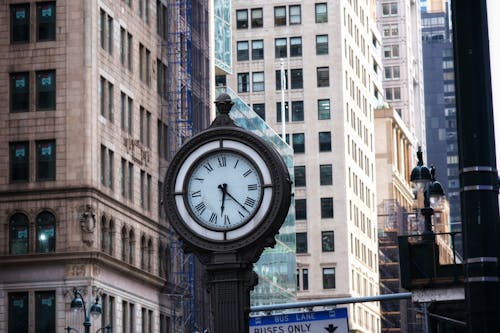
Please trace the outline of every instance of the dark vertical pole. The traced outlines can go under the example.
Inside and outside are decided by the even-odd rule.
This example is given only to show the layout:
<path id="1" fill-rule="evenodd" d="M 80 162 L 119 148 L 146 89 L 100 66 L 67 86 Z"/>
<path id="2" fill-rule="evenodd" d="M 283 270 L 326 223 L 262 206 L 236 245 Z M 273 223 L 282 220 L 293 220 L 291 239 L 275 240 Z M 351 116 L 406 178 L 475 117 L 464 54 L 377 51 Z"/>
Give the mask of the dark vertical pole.
<path id="1" fill-rule="evenodd" d="M 461 199 L 465 262 L 465 291 L 468 325 L 468 332 L 500 332 L 500 293 L 498 271 L 499 233 L 498 180 L 495 157 L 492 98 L 486 0 L 454 0 L 452 4 L 452 12 L 454 35 L 456 88 L 457 104 L 457 122 L 459 141 L 459 162 L 461 173 Z"/>

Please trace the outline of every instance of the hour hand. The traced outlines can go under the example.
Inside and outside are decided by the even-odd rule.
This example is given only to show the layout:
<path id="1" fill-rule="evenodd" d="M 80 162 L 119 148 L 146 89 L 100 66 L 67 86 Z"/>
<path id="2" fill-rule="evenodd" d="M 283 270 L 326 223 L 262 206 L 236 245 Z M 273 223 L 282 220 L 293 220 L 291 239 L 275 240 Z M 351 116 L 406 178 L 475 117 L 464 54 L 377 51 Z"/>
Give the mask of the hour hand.
<path id="1" fill-rule="evenodd" d="M 222 192 L 221 209 L 221 217 L 223 216 L 223 212 L 225 207 L 224 208 L 225 197 L 227 192 L 226 190 L 227 184 L 223 183 L 225 184 L 219 184 L 218 187 Z"/>

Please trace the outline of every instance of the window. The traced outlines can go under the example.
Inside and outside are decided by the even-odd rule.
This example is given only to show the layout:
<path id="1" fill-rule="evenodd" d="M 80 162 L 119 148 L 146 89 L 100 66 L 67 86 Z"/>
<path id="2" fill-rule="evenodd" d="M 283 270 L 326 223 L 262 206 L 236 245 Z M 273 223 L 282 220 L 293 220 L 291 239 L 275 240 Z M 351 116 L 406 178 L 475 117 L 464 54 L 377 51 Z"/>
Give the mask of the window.
<path id="1" fill-rule="evenodd" d="M 101 299 L 102 312 L 101 319 L 101 327 L 104 327 L 109 324 L 113 324 L 114 323 L 115 311 L 115 298 L 112 296 L 106 294 L 102 294 Z"/>
<path id="2" fill-rule="evenodd" d="M 394 2 L 390 3 L 383 3 L 382 6 L 382 15 L 385 16 L 393 16 L 398 14 L 398 3 Z"/>
<path id="3" fill-rule="evenodd" d="M 252 60 L 260 60 L 264 59 L 264 55 L 263 40 L 253 40 L 252 43 Z"/>
<path id="4" fill-rule="evenodd" d="M 328 164 L 324 165 L 320 165 L 320 185 L 332 185 L 332 166 L 331 164 Z"/>
<path id="5" fill-rule="evenodd" d="M 128 240 L 128 263 L 133 265 L 134 264 L 135 252 L 134 247 L 135 249 L 135 235 L 133 230 L 130 230 Z"/>
<path id="6" fill-rule="evenodd" d="M 287 56 L 287 39 L 285 38 L 276 38 L 275 41 L 275 58 L 286 58 Z"/>
<path id="7" fill-rule="evenodd" d="M 295 166 L 294 169 L 294 175 L 295 183 L 295 187 L 301 187 L 306 186 L 306 167 L 304 166 Z"/>
<path id="8" fill-rule="evenodd" d="M 126 50 L 126 58 L 127 66 L 128 70 L 132 71 L 132 35 L 129 33 L 127 33 Z"/>
<path id="9" fill-rule="evenodd" d="M 36 141 L 36 178 L 38 181 L 51 180 L 56 180 L 56 161 L 55 140 L 45 140 L 41 141 Z"/>
<path id="10" fill-rule="evenodd" d="M 29 224 L 27 216 L 21 213 L 16 213 L 10 217 L 9 228 L 10 251 L 8 252 L 11 254 L 25 254 L 29 252 Z"/>
<path id="11" fill-rule="evenodd" d="M 53 214 L 49 212 L 45 211 L 37 215 L 36 222 L 36 251 L 39 253 L 46 253 L 55 251 L 55 218 Z"/>
<path id="12" fill-rule="evenodd" d="M 166 65 L 159 59 L 157 59 L 157 89 L 158 95 L 164 98 L 168 97 L 167 96 L 167 92 L 168 80 L 167 73 L 168 69 Z"/>
<path id="13" fill-rule="evenodd" d="M 254 28 L 259 28 L 263 27 L 263 9 L 261 8 L 255 8 L 251 10 L 251 27 Z"/>
<path id="14" fill-rule="evenodd" d="M 105 146 L 101 145 L 101 184 L 113 190 L 114 174 L 113 176 L 114 168 L 114 152 L 106 148 Z"/>
<path id="15" fill-rule="evenodd" d="M 329 49 L 328 42 L 328 35 L 317 35 L 316 38 L 316 54 L 319 55 L 324 55 L 328 54 L 328 47 Z"/>
<path id="16" fill-rule="evenodd" d="M 11 43 L 28 43 L 30 38 L 29 39 L 30 25 L 30 14 L 29 9 L 30 5 L 29 4 L 19 4 L 10 6 L 11 16 L 11 20 L 10 24 L 11 28 Z"/>
<path id="17" fill-rule="evenodd" d="M 299 220 L 303 220 L 307 219 L 307 210 L 306 199 L 296 199 L 295 202 L 295 211 L 296 219 Z"/>
<path id="18" fill-rule="evenodd" d="M 289 19 L 290 25 L 302 24 L 301 23 L 301 6 L 299 5 L 290 5 L 289 8 Z"/>
<path id="19" fill-rule="evenodd" d="M 399 34 L 399 28 L 398 24 L 386 24 L 382 26 L 383 32 L 383 36 L 386 37 L 391 37 L 398 36 Z"/>
<path id="20" fill-rule="evenodd" d="M 329 197 L 325 198 L 320 198 L 321 208 L 321 218 L 333 218 L 334 214 L 333 213 L 333 198 Z"/>
<path id="21" fill-rule="evenodd" d="M 304 108 L 303 101 L 292 101 L 292 121 L 304 121 Z"/>
<path id="22" fill-rule="evenodd" d="M 167 31 L 168 14 L 166 6 L 159 0 L 156 1 L 157 7 L 156 5 L 157 19 L 157 32 L 159 36 L 165 38 L 167 35 L 168 29 Z"/>
<path id="23" fill-rule="evenodd" d="M 107 52 L 112 55 L 113 51 L 113 18 L 106 13 L 102 8 L 100 11 L 100 19 L 99 23 L 100 33 L 100 44 L 101 48 Z"/>
<path id="24" fill-rule="evenodd" d="M 384 68 L 384 78 L 387 80 L 395 80 L 400 79 L 400 66 L 387 66 L 385 67 Z"/>
<path id="25" fill-rule="evenodd" d="M 323 23 L 328 22 L 327 5 L 326 3 L 319 3 L 315 4 L 315 22 L 318 23 Z"/>
<path id="26" fill-rule="evenodd" d="M 127 131 L 129 135 L 132 135 L 132 122 L 133 114 L 132 116 L 133 108 L 133 100 L 127 95 L 123 92 L 121 92 L 120 103 L 120 118 L 121 128 L 123 131 Z"/>
<path id="27" fill-rule="evenodd" d="M 304 153 L 305 151 L 305 138 L 304 133 L 294 133 L 292 136 L 292 138 L 294 153 Z"/>
<path id="28" fill-rule="evenodd" d="M 37 5 L 37 41 L 48 41 L 55 40 L 56 24 L 55 2 L 38 2 Z"/>
<path id="29" fill-rule="evenodd" d="M 244 61 L 249 60 L 249 45 L 248 41 L 241 41 L 237 42 L 237 60 L 240 61 Z"/>
<path id="30" fill-rule="evenodd" d="M 138 15 L 143 19 L 144 23 L 145 21 L 148 25 L 149 21 L 150 14 L 149 11 L 149 0 L 139 0 L 138 3 Z"/>
<path id="31" fill-rule="evenodd" d="M 276 105 L 276 116 L 277 122 L 281 122 L 282 120 L 282 104 L 281 102 L 277 102 Z M 289 121 L 288 102 L 285 102 L 285 106 L 284 110 L 285 116 L 285 121 L 287 122 Z"/>
<path id="32" fill-rule="evenodd" d="M 56 84 L 55 80 L 56 78 L 54 69 L 47 71 L 36 71 L 36 100 L 37 110 L 56 110 Z"/>
<path id="33" fill-rule="evenodd" d="M 385 89 L 386 95 L 386 100 L 389 101 L 393 100 L 396 101 L 401 100 L 401 91 L 400 87 L 395 87 L 393 88 L 387 88 Z"/>
<path id="34" fill-rule="evenodd" d="M 330 119 L 330 100 L 328 99 L 321 99 L 319 100 L 318 101 L 318 120 L 325 120 Z"/>
<path id="35" fill-rule="evenodd" d="M 291 37 L 290 40 L 290 56 L 293 57 L 297 57 L 302 56 L 302 38 L 300 37 Z"/>
<path id="36" fill-rule="evenodd" d="M 276 90 L 281 90 L 282 84 L 281 70 L 277 70 L 276 73 Z M 284 79 L 284 89 L 288 89 L 288 71 L 286 70 L 284 70 L 283 81 Z"/>
<path id="37" fill-rule="evenodd" d="M 296 253 L 306 253 L 308 252 L 307 233 L 303 232 L 298 232 L 300 233 L 296 233 Z"/>
<path id="38" fill-rule="evenodd" d="M 8 293 L 8 333 L 29 333 L 29 296 L 28 292 L 14 292 L 12 293 Z"/>
<path id="39" fill-rule="evenodd" d="M 113 84 L 101 76 L 100 79 L 99 91 L 100 99 L 100 111 L 102 116 L 109 119 L 113 123 L 113 115 L 114 93 L 114 88 Z"/>
<path id="40" fill-rule="evenodd" d="M 308 290 L 308 269 L 304 268 L 303 270 L 302 268 L 302 289 L 304 290 Z"/>
<path id="41" fill-rule="evenodd" d="M 323 268 L 323 289 L 334 289 L 335 287 L 335 268 L 331 267 L 332 268 Z"/>
<path id="42" fill-rule="evenodd" d="M 301 69 L 291 69 L 290 73 L 291 89 L 302 89 L 303 87 L 303 70 Z"/>
<path id="43" fill-rule="evenodd" d="M 250 92 L 250 84 L 249 73 L 238 73 L 238 91 L 239 93 L 243 93 Z"/>
<path id="44" fill-rule="evenodd" d="M 277 6 L 279 7 L 274 7 L 274 22 L 275 26 L 282 26 L 286 25 L 286 7 L 284 6 Z"/>
<path id="45" fill-rule="evenodd" d="M 55 333 L 55 312 L 56 308 L 55 303 L 55 291 L 41 291 L 35 293 L 35 316 L 36 332 L 41 333 Z"/>
<path id="46" fill-rule="evenodd" d="M 143 106 L 140 106 L 139 117 L 140 122 L 139 127 L 140 133 L 139 137 L 141 144 L 149 148 L 151 148 L 151 113 L 145 109 L 144 108 Z"/>
<path id="47" fill-rule="evenodd" d="M 334 250 L 334 231 L 322 231 L 322 251 L 325 252 L 333 252 Z"/>
<path id="48" fill-rule="evenodd" d="M 331 151 L 331 132 L 319 132 L 319 150 L 320 152 L 324 152 Z"/>
<path id="49" fill-rule="evenodd" d="M 133 200 L 133 196 L 134 176 L 134 166 L 132 163 L 128 162 L 128 180 L 127 178 L 128 186 L 128 199 L 132 201 Z"/>
<path id="50" fill-rule="evenodd" d="M 29 142 L 26 141 L 22 142 L 16 142 L 10 143 L 10 178 L 12 182 L 25 182 L 29 181 Z"/>
<path id="51" fill-rule="evenodd" d="M 253 109 L 256 114 L 264 120 L 265 120 L 265 104 L 263 103 L 255 103 L 257 104 L 253 104 Z"/>
<path id="52" fill-rule="evenodd" d="M 328 87 L 329 85 L 329 67 L 318 67 L 317 70 L 317 86 L 320 87 Z"/>
<path id="53" fill-rule="evenodd" d="M 399 45 L 395 44 L 397 45 L 390 45 L 384 46 L 383 50 L 383 54 L 385 59 L 396 58 L 400 57 L 399 56 Z"/>
<path id="54" fill-rule="evenodd" d="M 29 72 L 20 72 L 18 73 L 10 73 L 10 112 L 29 112 Z"/>
<path id="55" fill-rule="evenodd" d="M 236 25 L 237 29 L 244 29 L 248 28 L 248 12 L 245 8 L 245 10 L 237 10 L 236 13 Z"/>
<path id="56" fill-rule="evenodd" d="M 264 80 L 264 72 L 253 72 L 252 75 L 253 86 L 252 88 L 253 92 L 259 92 L 264 91 L 265 87 Z"/>

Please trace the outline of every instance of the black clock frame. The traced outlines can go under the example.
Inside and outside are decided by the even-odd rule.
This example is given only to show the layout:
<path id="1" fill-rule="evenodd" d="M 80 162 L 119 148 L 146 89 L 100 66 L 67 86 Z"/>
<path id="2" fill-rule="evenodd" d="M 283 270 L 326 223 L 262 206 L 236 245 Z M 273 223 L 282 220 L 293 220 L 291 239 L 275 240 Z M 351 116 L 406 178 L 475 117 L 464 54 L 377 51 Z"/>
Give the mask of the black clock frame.
<path id="1" fill-rule="evenodd" d="M 258 243 L 263 243 L 267 246 L 274 244 L 274 236 L 278 231 L 287 215 L 291 198 L 291 184 L 288 171 L 281 157 L 274 148 L 253 133 L 235 126 L 212 127 L 198 134 L 185 143 L 172 159 L 166 174 L 164 183 L 165 188 L 163 202 L 168 219 L 175 230 L 187 244 L 184 245 L 195 252 L 210 252 L 233 251 L 254 245 Z M 258 153 L 264 161 L 271 175 L 272 187 L 272 194 L 270 208 L 263 219 L 251 233 L 242 238 L 228 241 L 216 241 L 205 238 L 193 233 L 186 224 L 177 207 L 175 198 L 177 194 L 174 191 L 178 172 L 186 160 L 193 152 L 206 143 L 218 140 L 231 140 L 239 142 L 250 147 Z M 218 150 L 212 150 L 206 154 L 212 154 Z M 228 148 L 221 148 L 222 152 Z"/>

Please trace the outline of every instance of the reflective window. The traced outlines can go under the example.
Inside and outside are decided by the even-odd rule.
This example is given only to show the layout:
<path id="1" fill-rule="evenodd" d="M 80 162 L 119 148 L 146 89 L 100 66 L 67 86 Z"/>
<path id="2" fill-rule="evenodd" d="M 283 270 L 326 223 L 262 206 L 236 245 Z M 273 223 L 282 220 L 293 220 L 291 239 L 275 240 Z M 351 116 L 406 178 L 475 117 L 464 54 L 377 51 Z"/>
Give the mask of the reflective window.
<path id="1" fill-rule="evenodd" d="M 26 142 L 18 142 L 10 143 L 10 177 L 11 181 L 16 182 L 29 181 L 29 142 L 25 141 Z"/>
<path id="2" fill-rule="evenodd" d="M 49 212 L 45 211 L 37 215 L 36 222 L 36 251 L 39 253 L 46 253 L 55 251 L 55 218 L 53 214 Z"/>
<path id="3" fill-rule="evenodd" d="M 292 121 L 304 121 L 304 106 L 303 101 L 292 101 Z"/>
<path id="4" fill-rule="evenodd" d="M 29 296 L 28 292 L 15 292 L 13 293 L 8 293 L 8 333 L 29 333 Z"/>
<path id="5" fill-rule="evenodd" d="M 303 71 L 300 67 L 300 69 L 291 69 L 290 72 L 291 89 L 302 89 L 303 87 Z"/>
<path id="6" fill-rule="evenodd" d="M 56 9 L 55 2 L 38 2 L 37 5 L 37 41 L 51 41 L 56 39 Z"/>
<path id="7" fill-rule="evenodd" d="M 317 86 L 320 87 L 328 87 L 329 85 L 329 67 L 318 67 L 317 70 Z"/>
<path id="8" fill-rule="evenodd" d="M 241 41 L 237 42 L 237 60 L 240 61 L 244 61 L 249 60 L 249 45 L 248 41 Z"/>
<path id="9" fill-rule="evenodd" d="M 27 216 L 21 213 L 17 213 L 11 216 L 9 224 L 10 248 L 10 254 L 25 254 L 29 252 L 29 225 Z"/>
<path id="10" fill-rule="evenodd" d="M 323 120 L 330 119 L 330 100 L 328 99 L 321 99 L 319 100 L 318 101 L 318 120 Z"/>
<path id="11" fill-rule="evenodd" d="M 334 250 L 334 232 L 332 231 L 322 231 L 322 251 L 325 252 L 333 252 Z"/>
<path id="12" fill-rule="evenodd" d="M 331 267 L 333 268 L 323 268 L 323 289 L 334 289 L 335 287 L 335 268 Z"/>
<path id="13" fill-rule="evenodd" d="M 294 169 L 294 178 L 295 182 L 294 183 L 295 187 L 302 187 L 306 186 L 306 167 L 304 166 L 295 166 Z"/>
<path id="14" fill-rule="evenodd" d="M 245 10 L 237 10 L 236 13 L 236 25 L 237 29 L 244 29 L 248 28 L 248 12 L 245 8 Z"/>
<path id="15" fill-rule="evenodd" d="M 251 10 L 251 27 L 254 28 L 259 28 L 263 26 L 263 9 L 261 8 L 255 8 Z"/>
<path id="16" fill-rule="evenodd" d="M 305 151 L 305 138 L 304 133 L 294 133 L 292 136 L 293 145 L 294 153 L 304 153 Z"/>
<path id="17" fill-rule="evenodd" d="M 29 43 L 30 19 L 29 4 L 17 4 L 10 6 L 11 16 L 10 29 L 11 27 L 11 43 Z"/>
<path id="18" fill-rule="evenodd" d="M 30 88 L 29 79 L 29 72 L 22 72 L 18 73 L 10 73 L 10 112 L 29 112 L 29 86 Z"/>
<path id="19" fill-rule="evenodd" d="M 302 38 L 300 37 L 291 37 L 290 40 L 290 55 L 291 57 L 295 57 L 302 56 Z"/>
<path id="20" fill-rule="evenodd" d="M 301 6 L 299 5 L 290 5 L 289 8 L 289 17 L 290 25 L 299 24 L 301 24 Z"/>
<path id="21" fill-rule="evenodd" d="M 260 60 L 264 59 L 264 51 L 263 40 L 253 40 L 252 43 L 252 60 Z"/>
<path id="22" fill-rule="evenodd" d="M 303 220 L 307 219 L 307 210 L 306 199 L 296 199 L 295 202 L 295 216 L 297 220 Z"/>
<path id="23" fill-rule="evenodd" d="M 41 141 L 36 141 L 36 162 L 37 166 L 36 170 L 37 176 L 37 180 L 56 180 L 56 161 L 55 140 L 45 140 Z"/>
<path id="24" fill-rule="evenodd" d="M 325 198 L 320 198 L 321 206 L 321 218 L 333 218 L 334 214 L 333 209 L 333 198 L 329 197 Z"/>
<path id="25" fill-rule="evenodd" d="M 287 56 L 287 39 L 285 38 L 276 38 L 275 41 L 275 58 L 286 58 Z"/>
<path id="26" fill-rule="evenodd" d="M 300 233 L 296 233 L 296 253 L 306 253 L 308 252 L 307 233 L 303 232 L 298 232 Z"/>
<path id="27" fill-rule="evenodd" d="M 54 70 L 50 70 L 48 71 L 40 71 L 36 72 L 36 100 L 37 110 L 56 110 L 56 74 Z"/>
<path id="28" fill-rule="evenodd" d="M 35 315 L 36 333 L 55 333 L 55 312 L 56 308 L 55 301 L 55 291 L 41 291 L 35 293 Z"/>
<path id="29" fill-rule="evenodd" d="M 265 87 L 264 78 L 264 72 L 253 72 L 252 75 L 253 86 L 252 88 L 253 92 L 259 92 L 264 91 Z"/>
<path id="30" fill-rule="evenodd" d="M 316 38 L 316 54 L 319 55 L 323 55 L 328 54 L 328 35 L 317 35 Z"/>
<path id="31" fill-rule="evenodd" d="M 331 132 L 319 132 L 319 150 L 320 152 L 324 152 L 331 151 Z"/>
<path id="32" fill-rule="evenodd" d="M 319 3 L 315 4 L 315 22 L 318 23 L 323 23 L 328 22 L 327 5 L 326 3 Z"/>
<path id="33" fill-rule="evenodd" d="M 274 18 L 275 26 L 281 26 L 286 25 L 286 7 L 284 6 L 280 6 L 278 7 L 274 7 Z"/>
<path id="34" fill-rule="evenodd" d="M 324 165 L 320 165 L 320 185 L 332 185 L 332 166 L 331 164 L 328 164 Z"/>
<path id="35" fill-rule="evenodd" d="M 265 120 L 265 104 L 263 103 L 257 103 L 252 105 L 254 106 L 252 107 L 254 111 L 258 115 L 264 120 Z"/>

